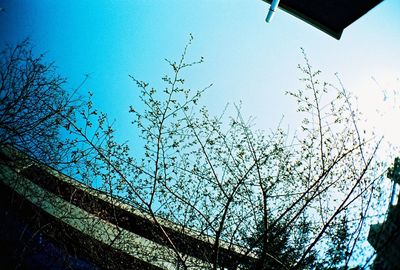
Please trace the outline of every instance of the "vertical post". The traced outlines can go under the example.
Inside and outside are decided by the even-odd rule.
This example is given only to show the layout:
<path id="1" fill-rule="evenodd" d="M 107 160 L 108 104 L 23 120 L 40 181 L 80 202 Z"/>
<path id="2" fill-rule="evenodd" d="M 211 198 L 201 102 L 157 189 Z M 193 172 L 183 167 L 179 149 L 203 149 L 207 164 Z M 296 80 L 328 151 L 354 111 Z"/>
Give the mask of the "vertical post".
<path id="1" fill-rule="evenodd" d="M 387 175 L 388 178 L 392 180 L 393 184 L 392 185 L 392 192 L 390 201 L 390 205 L 394 205 L 393 204 L 396 194 L 396 184 L 399 183 L 400 183 L 400 159 L 399 157 L 395 158 L 395 159 L 393 167 L 389 168 Z"/>
<path id="2" fill-rule="evenodd" d="M 394 201 L 396 193 L 396 182 L 394 181 L 392 181 L 392 191 L 390 201 L 390 205 L 394 206 L 392 205 L 394 205 Z"/>

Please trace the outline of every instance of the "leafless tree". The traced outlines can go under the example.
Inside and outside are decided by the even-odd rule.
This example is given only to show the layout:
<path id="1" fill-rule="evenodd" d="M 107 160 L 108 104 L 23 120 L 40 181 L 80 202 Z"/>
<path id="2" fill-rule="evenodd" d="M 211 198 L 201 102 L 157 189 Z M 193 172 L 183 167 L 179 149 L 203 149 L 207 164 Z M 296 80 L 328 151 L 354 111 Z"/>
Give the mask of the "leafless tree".
<path id="1" fill-rule="evenodd" d="M 234 268 L 239 266 L 254 269 L 302 269 L 315 267 L 329 269 L 345 268 L 352 264 L 354 256 L 360 254 L 359 244 L 365 237 L 366 221 L 372 209 L 382 202 L 382 170 L 376 156 L 381 140 L 358 128 L 359 113 L 352 106 L 353 101 L 350 95 L 339 82 L 339 88 L 319 80 L 320 72 L 313 70 L 305 54 L 305 65 L 299 67 L 303 74 L 304 90 L 287 93 L 298 102 L 298 111 L 305 117 L 295 137 L 291 139 L 281 127 L 270 134 L 252 129 L 252 121 L 244 120 L 239 107 L 235 107 L 233 116 L 211 116 L 206 108 L 197 105 L 202 94 L 209 86 L 199 90 L 191 90 L 185 87 L 185 80 L 181 77 L 182 71 L 203 61 L 185 62 L 187 46 L 179 62 L 167 61 L 173 73 L 162 78 L 166 85 L 162 92 L 131 76 L 140 90 L 139 96 L 144 107 L 129 109 L 134 117 L 133 123 L 141 134 L 141 144 L 135 137 L 133 150 L 127 143 L 116 143 L 114 131 L 105 114 L 94 110 L 91 103 L 81 117 L 87 125 L 83 126 L 65 116 L 71 128 L 71 133 L 82 139 L 80 148 L 74 151 L 72 159 L 84 160 L 76 175 L 82 178 L 99 181 L 102 186 L 97 186 L 113 195 L 122 197 L 131 204 L 149 214 L 164 234 L 169 246 L 175 250 L 176 259 L 185 270 L 190 266 L 185 260 L 185 254 L 159 220 L 168 219 L 184 230 L 190 230 L 212 239 L 212 252 L 206 261 L 209 269 L 219 269 L 223 263 L 222 248 L 238 251 L 241 255 L 223 266 Z M 245 256 L 255 260 L 245 262 Z"/>
<path id="2" fill-rule="evenodd" d="M 229 268 L 256 269 L 305 269 L 309 268 L 332 269 L 346 268 L 354 263 L 352 259 L 360 253 L 360 244 L 365 236 L 366 221 L 372 210 L 382 202 L 382 170 L 376 156 L 381 140 L 358 127 L 359 114 L 353 107 L 353 100 L 339 80 L 339 88 L 320 81 L 320 71 L 314 71 L 305 55 L 305 65 L 299 67 L 303 75 L 304 90 L 287 93 L 297 101 L 299 112 L 305 117 L 293 139 L 280 127 L 270 133 L 254 130 L 252 119 L 244 120 L 239 107 L 225 109 L 220 116 L 211 116 L 206 107 L 197 106 L 202 94 L 210 85 L 198 90 L 188 89 L 181 73 L 204 60 L 187 62 L 186 55 L 191 39 L 178 62 L 168 61 L 172 73 L 163 77 L 165 88 L 161 91 L 153 88 L 147 83 L 131 77 L 138 87 L 142 106 L 128 108 L 133 117 L 133 125 L 141 135 L 130 144 L 117 142 L 112 123 L 105 114 L 95 109 L 91 100 L 91 93 L 83 108 L 63 89 L 65 79 L 56 74 L 54 64 L 44 64 L 44 56 L 34 57 L 29 41 L 25 41 L 13 48 L 9 47 L 2 52 L 0 106 L 0 144 L 13 146 L 47 163 L 63 162 L 69 165 L 70 175 L 119 199 L 127 202 L 147 215 L 159 232 L 163 243 L 173 251 L 171 260 L 176 262 L 178 269 L 202 268 L 213 269 Z M 202 258 L 203 264 L 198 266 L 187 256 L 188 248 L 166 225 L 166 220 L 174 225 L 175 231 L 192 234 L 209 242 L 208 250 L 191 247 Z M 228 257 L 226 250 L 234 252 L 238 256 Z M 59 135 L 63 128 L 65 137 Z"/>
<path id="3" fill-rule="evenodd" d="M 0 145 L 10 145 L 27 153 L 40 160 L 49 164 L 61 161 L 63 156 L 62 144 L 60 144 L 60 128 L 63 124 L 60 114 L 71 116 L 79 105 L 77 101 L 72 99 L 72 95 L 65 89 L 66 79 L 58 74 L 54 63 L 46 63 L 45 54 L 35 55 L 33 47 L 28 38 L 15 46 L 8 45 L 1 51 L 0 64 Z"/>

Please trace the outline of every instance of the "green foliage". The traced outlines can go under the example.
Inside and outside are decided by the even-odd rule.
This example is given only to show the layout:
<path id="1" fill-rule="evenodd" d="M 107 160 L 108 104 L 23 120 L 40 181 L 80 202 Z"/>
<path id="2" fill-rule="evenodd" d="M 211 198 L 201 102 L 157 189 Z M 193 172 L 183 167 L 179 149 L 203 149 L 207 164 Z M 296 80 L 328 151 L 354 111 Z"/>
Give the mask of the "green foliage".
<path id="1" fill-rule="evenodd" d="M 256 233 L 248 239 L 249 245 L 255 245 L 254 251 L 260 259 L 256 264 L 246 266 L 245 269 L 280 269 L 285 268 L 286 265 L 294 265 L 301 256 L 303 251 L 304 251 L 309 240 L 310 229 L 310 225 L 308 222 L 306 217 L 302 217 L 302 223 L 299 223 L 299 226 L 295 228 L 289 227 L 285 227 L 278 223 L 272 228 L 265 229 L 264 225 L 260 225 Z M 316 254 L 312 253 L 308 257 L 306 261 L 302 264 L 301 268 L 311 268 L 316 265 Z M 258 241 L 256 240 L 263 237 L 263 241 Z"/>
<path id="2" fill-rule="evenodd" d="M 389 168 L 387 173 L 387 177 L 392 180 L 398 182 L 400 181 L 400 158 L 398 157 L 396 157 L 394 161 L 394 162 L 393 166 Z"/>

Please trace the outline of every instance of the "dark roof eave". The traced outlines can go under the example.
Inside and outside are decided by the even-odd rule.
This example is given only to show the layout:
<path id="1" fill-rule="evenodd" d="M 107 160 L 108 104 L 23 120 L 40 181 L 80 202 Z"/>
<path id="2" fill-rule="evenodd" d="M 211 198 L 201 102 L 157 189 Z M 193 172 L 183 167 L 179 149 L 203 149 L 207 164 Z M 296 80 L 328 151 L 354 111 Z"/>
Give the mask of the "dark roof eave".
<path id="1" fill-rule="evenodd" d="M 332 29 L 327 27 L 315 20 L 309 17 L 304 14 L 297 11 L 291 8 L 286 5 L 280 5 L 280 9 L 281 9 L 290 14 L 298 18 L 324 32 L 329 35 L 338 40 L 340 40 L 341 36 L 342 36 L 343 30 L 339 31 L 336 31 Z"/>
<path id="2" fill-rule="evenodd" d="M 322 1 L 316 0 L 310 0 L 303 2 L 296 0 L 281 0 L 279 4 L 279 8 L 313 26 L 331 36 L 339 40 L 341 37 L 344 29 L 359 19 L 384 0 L 356 0 L 352 1 L 344 0 L 326 0 Z M 272 0 L 261 0 L 269 4 L 271 4 Z"/>

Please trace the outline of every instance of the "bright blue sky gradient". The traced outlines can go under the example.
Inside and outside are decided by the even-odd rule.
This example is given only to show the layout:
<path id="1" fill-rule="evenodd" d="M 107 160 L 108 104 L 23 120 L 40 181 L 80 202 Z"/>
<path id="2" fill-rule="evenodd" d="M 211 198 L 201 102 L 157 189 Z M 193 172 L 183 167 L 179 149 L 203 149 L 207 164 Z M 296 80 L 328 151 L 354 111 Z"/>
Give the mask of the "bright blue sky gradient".
<path id="1" fill-rule="evenodd" d="M 29 36 L 36 45 L 38 52 L 47 51 L 48 58 L 55 61 L 61 74 L 67 76 L 72 87 L 77 86 L 88 72 L 92 76 L 81 92 L 94 91 L 96 105 L 118 121 L 117 127 L 124 137 L 132 135 L 127 112 L 129 105 L 137 101 L 136 85 L 129 79 L 128 74 L 162 87 L 161 77 L 169 70 L 164 58 L 177 60 L 191 32 L 195 38 L 194 43 L 189 52 L 189 59 L 196 60 L 201 56 L 205 56 L 205 63 L 192 69 L 186 76 L 191 87 L 201 88 L 211 83 L 215 84 L 203 99 L 213 113 L 219 113 L 227 102 L 234 103 L 242 101 L 245 115 L 255 115 L 258 128 L 275 128 L 284 113 L 288 124 L 293 125 L 299 117 L 295 114 L 294 101 L 289 97 L 284 95 L 284 91 L 300 89 L 303 85 L 297 80 L 301 76 L 296 65 L 303 62 L 300 47 L 305 49 L 313 66 L 323 71 L 329 81 L 335 83 L 334 73 L 338 71 L 346 87 L 360 98 L 360 107 L 371 121 L 370 126 L 376 126 L 387 134 L 399 134 L 399 128 L 392 124 L 381 124 L 400 117 L 400 97 L 397 105 L 383 101 L 382 89 L 387 89 L 389 94 L 400 88 L 400 0 L 385 1 L 346 29 L 340 42 L 298 19 L 279 10 L 271 24 L 264 22 L 269 6 L 260 0 L 200 1 L 189 0 L 183 1 L 172 0 L 100 1 L 9 0 L 0 4 L 6 10 L 0 14 L 0 43 L 15 43 Z M 375 76 L 380 88 L 370 77 Z M 392 140 L 399 136 L 388 136 Z"/>
<path id="2" fill-rule="evenodd" d="M 164 59 L 178 60 L 191 32 L 196 37 L 189 53 L 189 59 L 196 60 L 203 56 L 206 62 L 195 67 L 185 75 L 190 88 L 202 88 L 210 84 L 215 84 L 204 96 L 204 102 L 214 114 L 220 113 L 227 102 L 236 103 L 243 101 L 244 116 L 255 115 L 257 127 L 265 129 L 274 129 L 285 114 L 284 124 L 295 130 L 301 116 L 297 114 L 294 101 L 283 93 L 288 90 L 294 91 L 303 87 L 297 65 L 304 63 L 300 48 L 305 49 L 313 66 L 323 71 L 324 79 L 337 84 L 334 74 L 338 72 L 346 88 L 359 97 L 359 107 L 368 119 L 367 128 L 375 127 L 391 142 L 400 145 L 400 14 L 400 0 L 386 0 L 346 29 L 339 41 L 279 9 L 271 24 L 264 23 L 270 6 L 260 0 L 170 0 L 94 1 L 74 0 L 63 1 L 49 0 L 10 0 L 0 2 L 5 11 L 0 13 L 0 44 L 9 43 L 14 44 L 29 36 L 36 47 L 37 52 L 47 51 L 47 59 L 55 61 L 60 73 L 68 78 L 71 89 L 77 87 L 87 74 L 91 75 L 81 91 L 83 95 L 89 90 L 93 92 L 95 105 L 117 121 L 116 128 L 122 141 L 129 140 L 134 143 L 137 135 L 130 124 L 129 105 L 138 103 L 138 92 L 128 73 L 159 88 L 163 86 L 161 78 L 170 69 Z M 383 89 L 389 98 L 384 100 Z M 375 78 L 379 86 L 371 77 Z"/>

